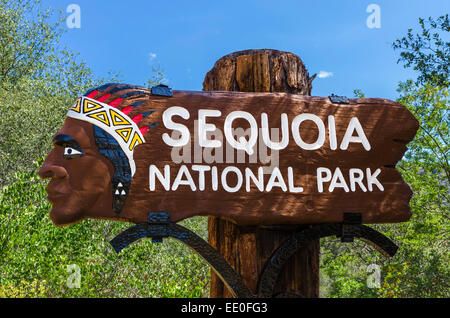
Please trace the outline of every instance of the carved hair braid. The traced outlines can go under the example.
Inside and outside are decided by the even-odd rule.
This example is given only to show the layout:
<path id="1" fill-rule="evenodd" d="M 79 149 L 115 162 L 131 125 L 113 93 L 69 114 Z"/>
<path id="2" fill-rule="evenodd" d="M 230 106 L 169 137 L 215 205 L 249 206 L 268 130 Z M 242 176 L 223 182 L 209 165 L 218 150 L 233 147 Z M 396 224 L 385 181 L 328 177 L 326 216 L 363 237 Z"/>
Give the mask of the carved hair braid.
<path id="1" fill-rule="evenodd" d="M 140 112 L 139 106 L 149 102 L 150 90 L 134 85 L 110 83 L 91 89 L 83 95 L 84 96 L 106 104 L 119 110 L 124 114 L 128 116 L 137 124 L 140 131 L 143 136 L 150 128 L 160 124 L 149 122 L 145 119 L 155 111 Z M 108 133 L 97 126 L 93 125 L 95 142 L 100 153 L 106 158 L 111 161 L 114 167 L 114 173 L 112 179 L 112 186 L 113 210 L 116 214 L 120 214 L 128 196 L 132 178 L 130 166 L 127 157 L 115 139 Z"/>

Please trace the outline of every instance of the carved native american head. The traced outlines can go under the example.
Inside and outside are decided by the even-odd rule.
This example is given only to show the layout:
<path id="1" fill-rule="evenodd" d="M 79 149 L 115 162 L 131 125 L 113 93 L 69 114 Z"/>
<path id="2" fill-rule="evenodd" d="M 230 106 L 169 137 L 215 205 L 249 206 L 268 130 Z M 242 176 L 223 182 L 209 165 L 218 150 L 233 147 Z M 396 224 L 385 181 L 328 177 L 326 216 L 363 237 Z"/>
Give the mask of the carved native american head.
<path id="1" fill-rule="evenodd" d="M 84 218 L 127 219 L 121 215 L 123 209 L 130 190 L 131 180 L 137 168 L 132 154 L 138 145 L 145 143 L 145 135 L 159 122 L 154 122 L 151 115 L 154 111 L 144 107 L 147 111 L 143 110 L 142 104 L 149 100 L 150 90 L 138 86 L 123 84 L 107 84 L 90 90 L 76 101 L 67 113 L 67 117 L 62 127 L 53 138 L 54 147 L 48 155 L 39 172 L 41 178 L 51 178 L 47 187 L 48 199 L 52 205 L 50 213 L 51 220 L 57 225 L 65 225 L 74 223 Z"/>

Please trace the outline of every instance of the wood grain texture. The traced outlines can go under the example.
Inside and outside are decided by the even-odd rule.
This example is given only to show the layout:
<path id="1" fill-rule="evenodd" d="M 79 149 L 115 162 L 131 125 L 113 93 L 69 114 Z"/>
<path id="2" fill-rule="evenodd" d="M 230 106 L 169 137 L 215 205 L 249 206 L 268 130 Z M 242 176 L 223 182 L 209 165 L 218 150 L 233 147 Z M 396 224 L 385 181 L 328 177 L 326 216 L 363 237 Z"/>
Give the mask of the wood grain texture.
<path id="1" fill-rule="evenodd" d="M 247 50 L 231 53 L 219 59 L 205 77 L 203 85 L 205 91 L 229 91 L 252 92 L 283 92 L 302 95 L 311 95 L 312 82 L 316 75 L 310 77 L 301 59 L 293 53 L 267 49 L 260 50 Z"/>
<path id="2" fill-rule="evenodd" d="M 384 99 L 350 99 L 350 104 L 342 105 L 334 104 L 327 98 L 278 93 L 197 92 L 175 91 L 172 98 L 153 96 L 139 107 L 139 112 L 157 110 L 149 120 L 161 123 L 164 110 L 175 105 L 185 107 L 191 116 L 187 121 L 179 118 L 175 121 L 186 125 L 191 131 L 192 149 L 194 144 L 194 123 L 198 118 L 198 109 L 221 109 L 222 117 L 208 118 L 208 122 L 223 130 L 226 115 L 236 110 L 246 111 L 253 114 L 257 122 L 261 122 L 261 112 L 268 113 L 270 127 L 280 127 L 280 113 L 287 113 L 290 124 L 296 115 L 310 112 L 320 117 L 328 126 L 328 114 L 335 117 L 338 146 L 352 117 L 358 118 L 372 147 L 370 151 L 365 151 L 361 143 L 350 143 L 347 150 L 331 150 L 327 133 L 323 147 L 316 150 L 304 150 L 297 145 L 290 135 L 288 147 L 279 152 L 279 167 L 287 183 L 287 167 L 292 167 L 294 172 L 294 185 L 304 187 L 303 193 L 289 193 L 275 187 L 269 192 L 261 192 L 252 184 L 251 192 L 246 192 L 244 186 L 236 193 L 226 192 L 220 185 L 217 191 L 213 191 L 206 173 L 206 191 L 192 191 L 189 186 L 182 185 L 175 191 L 166 191 L 157 180 L 156 191 L 149 190 L 149 166 L 154 163 L 162 172 L 166 164 L 171 168 L 171 184 L 177 174 L 181 164 L 185 164 L 190 170 L 194 180 L 198 180 L 197 173 L 190 169 L 193 164 L 206 164 L 195 161 L 193 149 L 190 155 L 190 163 L 174 163 L 172 157 L 172 149 L 162 141 L 162 134 L 170 131 L 161 124 L 151 129 L 146 135 L 146 143 L 136 147 L 134 153 L 137 168 L 122 216 L 137 222 L 145 221 L 147 211 L 170 211 L 172 220 L 177 221 L 197 215 L 210 215 L 222 217 L 241 225 L 310 224 L 342 221 L 342 211 L 363 213 L 363 223 L 385 223 L 407 221 L 410 216 L 409 200 L 412 192 L 394 167 L 406 150 L 406 145 L 414 136 L 419 123 L 403 105 Z M 318 167 L 326 167 L 333 171 L 339 166 L 344 176 L 348 176 L 349 169 L 354 168 L 377 170 L 381 169 L 378 179 L 384 187 L 384 192 L 375 187 L 373 191 L 344 192 L 340 187 L 331 192 L 318 193 L 316 171 Z M 245 168 L 250 168 L 256 175 L 258 166 L 265 166 L 260 162 L 250 163 L 247 154 L 245 163 L 211 163 L 206 165 L 217 167 L 219 174 L 227 166 L 236 166 L 244 173 Z M 317 127 L 310 121 L 305 121 L 299 129 L 304 142 L 312 142 L 317 139 Z M 229 174 L 227 180 L 231 186 L 238 182 L 234 174 Z M 269 175 L 264 176 L 266 183 Z"/>
<path id="3" fill-rule="evenodd" d="M 304 95 L 310 95 L 312 86 L 311 85 L 315 75 L 310 78 L 300 58 L 292 53 L 273 50 L 247 50 L 229 54 L 218 60 L 215 66 L 206 76 L 203 89 L 207 91 L 215 91 L 219 90 L 234 91 L 283 92 Z M 263 229 L 259 227 L 244 227 L 222 218 L 211 216 L 208 219 L 208 240 L 244 279 L 245 283 L 254 293 L 261 273 L 267 261 L 283 240 L 290 238 L 293 233 L 286 231 Z M 320 244 L 319 240 L 309 242 L 292 257 L 285 265 L 281 272 L 275 292 L 284 292 L 289 291 L 307 297 L 319 297 L 319 266 Z M 269 86 L 266 81 L 254 80 L 261 83 L 253 85 L 253 80 L 246 86 L 237 87 L 234 74 L 229 71 L 233 65 L 237 64 L 236 59 L 241 55 L 248 56 L 264 56 L 260 58 L 252 59 L 253 66 L 246 69 L 262 69 L 262 77 L 269 78 Z M 211 270 L 210 297 L 231 297 L 230 293 L 216 274 Z M 285 64 L 294 65 L 296 67 L 280 67 L 282 59 Z M 264 61 L 263 65 L 258 64 L 260 60 Z M 228 85 L 220 85 L 225 82 Z M 294 77 L 298 81 L 293 81 Z M 255 72 L 251 73 L 255 76 Z"/>

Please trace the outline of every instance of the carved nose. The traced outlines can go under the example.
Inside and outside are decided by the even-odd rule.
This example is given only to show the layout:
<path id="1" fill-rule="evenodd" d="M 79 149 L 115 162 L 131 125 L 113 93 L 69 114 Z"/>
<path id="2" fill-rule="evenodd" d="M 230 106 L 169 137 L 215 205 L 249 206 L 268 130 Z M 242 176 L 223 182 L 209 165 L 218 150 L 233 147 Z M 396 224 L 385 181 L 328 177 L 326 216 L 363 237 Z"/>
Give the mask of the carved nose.
<path id="1" fill-rule="evenodd" d="M 46 160 L 43 164 L 38 173 L 39 175 L 42 179 L 51 178 L 63 178 L 67 176 L 68 175 L 67 170 L 63 167 L 59 165 L 54 164 Z"/>

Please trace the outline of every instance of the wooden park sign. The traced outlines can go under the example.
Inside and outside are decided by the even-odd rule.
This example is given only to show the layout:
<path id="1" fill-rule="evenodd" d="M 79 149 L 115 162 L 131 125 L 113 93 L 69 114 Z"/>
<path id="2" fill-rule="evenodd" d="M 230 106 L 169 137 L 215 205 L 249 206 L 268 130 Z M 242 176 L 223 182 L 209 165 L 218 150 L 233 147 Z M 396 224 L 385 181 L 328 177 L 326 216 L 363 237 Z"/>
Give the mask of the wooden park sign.
<path id="1" fill-rule="evenodd" d="M 137 223 L 145 222 L 149 211 L 168 211 L 173 222 L 197 215 L 210 215 L 229 219 L 240 225 L 306 224 L 342 222 L 342 211 L 362 213 L 363 223 L 382 223 L 407 221 L 410 216 L 409 200 L 412 192 L 395 167 L 405 152 L 407 143 L 413 138 L 419 123 L 403 105 L 384 99 L 351 99 L 346 103 L 333 102 L 330 98 L 301 96 L 282 93 L 193 92 L 185 91 L 174 91 L 171 97 L 155 95 L 149 90 L 128 85 L 106 85 L 88 93 L 77 101 L 69 111 L 66 122 L 54 140 L 55 146 L 41 169 L 41 176 L 55 176 L 57 168 L 66 170 L 67 180 L 60 178 L 49 183 L 49 199 L 53 205 L 52 219 L 59 224 L 71 223 L 86 217 L 116 219 Z M 59 202 L 64 205 L 60 215 Z M 71 200 L 71 189 L 76 199 Z M 121 172 L 114 171 L 120 165 Z"/>
<path id="2" fill-rule="evenodd" d="M 51 179 L 47 187 L 48 199 L 53 205 L 49 215 L 56 225 L 72 224 L 86 218 L 109 219 L 137 223 L 110 241 L 117 252 L 139 238 L 150 237 L 159 242 L 164 237 L 174 237 L 191 247 L 210 264 L 215 274 L 211 274 L 211 297 L 273 297 L 278 295 L 318 297 L 319 238 L 336 234 L 346 243 L 358 237 L 373 243 L 388 255 L 394 255 L 397 248 L 387 237 L 360 223 L 382 223 L 407 221 L 411 214 L 409 203 L 411 191 L 395 167 L 418 129 L 418 122 L 403 105 L 380 98 L 359 99 L 301 96 L 310 94 L 312 81 L 299 58 L 290 53 L 273 50 L 250 50 L 230 54 L 218 61 L 205 80 L 207 92 L 173 91 L 163 85 L 150 89 L 124 84 L 107 84 L 90 90 L 72 105 L 63 126 L 53 137 L 54 147 L 39 171 L 41 177 Z M 209 216 L 209 244 L 176 222 L 196 215 Z"/>

